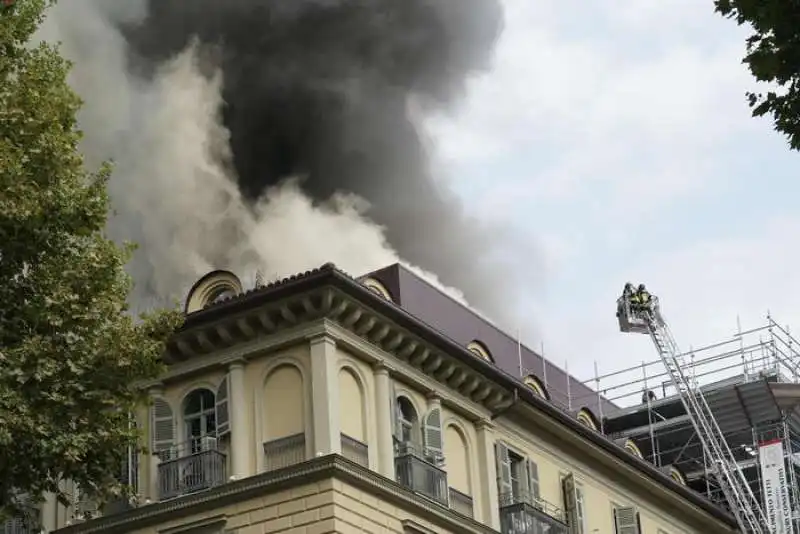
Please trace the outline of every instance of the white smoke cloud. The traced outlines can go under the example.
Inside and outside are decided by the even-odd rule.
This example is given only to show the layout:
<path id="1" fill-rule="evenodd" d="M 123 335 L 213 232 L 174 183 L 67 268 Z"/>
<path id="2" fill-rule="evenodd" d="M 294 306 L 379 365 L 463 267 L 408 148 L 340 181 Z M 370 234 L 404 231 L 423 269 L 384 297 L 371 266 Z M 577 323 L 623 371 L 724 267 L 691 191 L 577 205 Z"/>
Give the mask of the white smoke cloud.
<path id="1" fill-rule="evenodd" d="M 52 9 L 40 32 L 40 39 L 61 43 L 63 54 L 75 63 L 69 81 L 85 102 L 78 119 L 84 134 L 82 148 L 88 165 L 95 166 L 110 157 L 116 164 L 110 185 L 114 214 L 109 223 L 109 233 L 114 239 L 136 241 L 140 246 L 130 267 L 136 283 L 135 301 L 181 297 L 196 279 L 214 268 L 228 268 L 245 278 L 257 268 L 273 279 L 333 262 L 343 270 L 356 276 L 401 260 L 386 240 L 384 230 L 364 217 L 364 200 L 342 193 L 317 206 L 297 188 L 298 179 L 288 180 L 267 192 L 254 208 L 244 204 L 232 175 L 227 131 L 221 122 L 221 74 L 208 66 L 194 44 L 162 66 L 154 76 L 146 80 L 130 72 L 126 43 L 112 22 L 141 20 L 146 10 L 141 0 L 64 0 Z M 416 272 L 463 304 L 462 292 L 441 285 L 435 275 L 409 265 Z"/>

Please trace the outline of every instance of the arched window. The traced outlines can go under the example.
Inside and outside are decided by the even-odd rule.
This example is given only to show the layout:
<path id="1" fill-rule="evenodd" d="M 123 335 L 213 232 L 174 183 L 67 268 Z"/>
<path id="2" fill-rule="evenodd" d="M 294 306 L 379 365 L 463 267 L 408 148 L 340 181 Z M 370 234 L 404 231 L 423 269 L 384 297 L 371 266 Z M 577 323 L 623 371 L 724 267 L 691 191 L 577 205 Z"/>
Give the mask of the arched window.
<path id="1" fill-rule="evenodd" d="M 243 291 L 241 282 L 236 275 L 228 271 L 217 270 L 207 274 L 195 283 L 190 290 L 186 300 L 184 311 L 188 314 L 198 311 L 210 305 L 235 296 L 241 294 Z"/>
<path id="2" fill-rule="evenodd" d="M 391 295 L 387 288 L 382 283 L 377 280 L 373 278 L 367 278 L 362 281 L 362 284 L 368 288 L 369 290 L 387 300 L 391 302 L 393 300 Z"/>
<path id="3" fill-rule="evenodd" d="M 577 414 L 576 419 L 585 426 L 592 429 L 592 430 L 599 431 L 599 425 L 596 418 L 592 412 L 587 408 L 582 408 Z"/>
<path id="4" fill-rule="evenodd" d="M 624 445 L 625 450 L 637 457 L 641 459 L 644 459 L 642 452 L 633 440 L 628 439 Z"/>
<path id="5" fill-rule="evenodd" d="M 410 400 L 405 397 L 401 396 L 397 399 L 398 407 L 398 413 L 400 433 L 400 441 L 406 443 L 413 443 L 418 442 L 418 416 L 415 409 Z"/>
<path id="6" fill-rule="evenodd" d="M 524 383 L 529 387 L 541 398 L 548 400 L 550 399 L 549 394 L 544 386 L 540 380 L 535 375 L 529 375 L 524 378 Z"/>
<path id="7" fill-rule="evenodd" d="M 193 453 L 201 450 L 201 438 L 208 436 L 216 436 L 216 431 L 215 394 L 211 391 L 204 388 L 193 390 L 187 397 L 184 402 L 183 416 L 185 433 L 185 437 L 189 444 Z"/>
<path id="8" fill-rule="evenodd" d="M 212 293 L 208 299 L 208 304 L 215 304 L 223 301 L 236 295 L 236 293 L 233 289 L 226 287 L 222 287 Z"/>
<path id="9" fill-rule="evenodd" d="M 486 346 L 481 342 L 477 340 L 474 340 L 467 345 L 467 349 L 483 359 L 490 362 L 495 362 L 490 352 Z"/>

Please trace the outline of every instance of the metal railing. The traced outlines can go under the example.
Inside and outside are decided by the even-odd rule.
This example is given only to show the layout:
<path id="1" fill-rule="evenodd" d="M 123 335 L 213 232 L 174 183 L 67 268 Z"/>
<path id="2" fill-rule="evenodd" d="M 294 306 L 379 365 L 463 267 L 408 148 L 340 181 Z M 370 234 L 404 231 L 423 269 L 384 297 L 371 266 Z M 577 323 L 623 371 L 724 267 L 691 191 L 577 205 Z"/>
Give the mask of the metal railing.
<path id="1" fill-rule="evenodd" d="M 0 525 L 0 534 L 38 534 L 41 530 L 37 525 L 37 521 L 31 520 L 27 521 L 19 517 L 15 517 L 6 521 Z"/>
<path id="2" fill-rule="evenodd" d="M 401 444 L 395 457 L 396 478 L 398 483 L 412 490 L 428 497 L 446 506 L 448 505 L 448 488 L 446 472 L 416 452 L 416 448 L 407 444 Z"/>
<path id="3" fill-rule="evenodd" d="M 369 467 L 368 449 L 368 445 L 360 441 L 350 437 L 343 433 L 341 435 L 341 454 L 346 458 L 364 467 Z"/>
<path id="4" fill-rule="evenodd" d="M 457 490 L 451 487 L 449 490 L 449 500 L 450 508 L 455 511 L 472 518 L 474 513 L 473 505 L 473 501 L 472 497 Z"/>
<path id="5" fill-rule="evenodd" d="M 562 510 L 558 507 L 528 492 L 510 492 L 499 495 L 501 530 L 502 534 L 565 534 L 569 533 Z"/>
<path id="6" fill-rule="evenodd" d="M 279 469 L 300 463 L 306 460 L 306 442 L 304 433 L 300 433 L 294 435 L 265 442 L 263 445 L 265 457 L 264 458 L 265 471 L 269 471 Z"/>
<path id="7" fill-rule="evenodd" d="M 173 450 L 167 459 L 162 460 L 158 467 L 159 497 L 163 500 L 201 491 L 226 483 L 226 455 L 219 451 L 216 446 L 216 440 L 212 439 L 205 440 L 193 440 Z"/>

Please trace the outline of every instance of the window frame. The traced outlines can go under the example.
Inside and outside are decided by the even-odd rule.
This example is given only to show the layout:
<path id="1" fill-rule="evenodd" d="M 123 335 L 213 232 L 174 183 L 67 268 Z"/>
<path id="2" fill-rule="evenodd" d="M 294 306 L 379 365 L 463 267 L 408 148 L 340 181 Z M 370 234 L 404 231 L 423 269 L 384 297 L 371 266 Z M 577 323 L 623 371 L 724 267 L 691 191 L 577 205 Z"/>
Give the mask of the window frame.
<path id="1" fill-rule="evenodd" d="M 540 491 L 541 483 L 538 474 L 538 462 L 520 448 L 510 444 L 505 439 L 495 439 L 495 464 L 500 462 L 498 455 L 498 447 L 505 447 L 509 461 L 509 483 L 512 502 L 525 502 L 532 506 L 540 505 L 541 497 Z M 498 500 L 501 499 L 502 474 L 497 472 L 498 486 Z M 531 464 L 536 465 L 536 472 L 535 483 L 532 487 Z"/>
<path id="2" fill-rule="evenodd" d="M 185 396 L 182 404 L 181 417 L 181 429 L 183 433 L 184 443 L 188 443 L 191 453 L 195 453 L 200 451 L 202 438 L 207 437 L 217 437 L 217 424 L 216 419 L 217 413 L 216 392 L 211 388 L 204 385 L 199 385 L 190 390 Z M 200 411 L 188 413 L 189 404 L 191 397 L 196 394 L 200 395 Z M 199 421 L 199 425 L 200 431 L 199 435 L 194 435 L 192 427 L 195 421 Z M 210 396 L 211 401 L 207 407 L 203 397 L 203 392 L 207 392 Z M 209 432 L 209 422 L 213 421 L 213 427 Z"/>
<path id="3" fill-rule="evenodd" d="M 573 529 L 573 525 L 568 525 L 570 529 L 570 534 L 587 534 L 586 498 L 584 484 L 576 477 L 574 472 L 565 472 L 563 471 L 559 473 L 559 479 L 561 488 L 562 500 L 562 509 L 564 510 L 565 518 L 569 524 L 569 518 L 565 516 L 568 514 L 568 506 L 564 484 L 565 480 L 568 476 L 572 476 L 575 492 L 576 505 L 575 512 L 577 525 Z"/>

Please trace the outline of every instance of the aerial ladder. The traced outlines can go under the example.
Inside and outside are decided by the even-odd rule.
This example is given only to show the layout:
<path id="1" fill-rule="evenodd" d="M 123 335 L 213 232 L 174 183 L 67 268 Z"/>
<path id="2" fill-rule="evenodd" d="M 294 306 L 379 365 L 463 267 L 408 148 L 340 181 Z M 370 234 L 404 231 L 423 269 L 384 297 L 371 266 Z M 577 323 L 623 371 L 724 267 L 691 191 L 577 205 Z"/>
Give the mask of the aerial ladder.
<path id="1" fill-rule="evenodd" d="M 617 303 L 617 315 L 621 332 L 648 334 L 656 348 L 687 413 L 717 481 L 742 532 L 748 534 L 770 534 L 770 530 L 764 513 L 734 456 L 701 390 L 686 375 L 682 355 L 660 310 L 658 298 L 650 295 L 646 303 L 634 302 L 630 298 L 634 295 L 632 286 L 628 285 Z"/>

